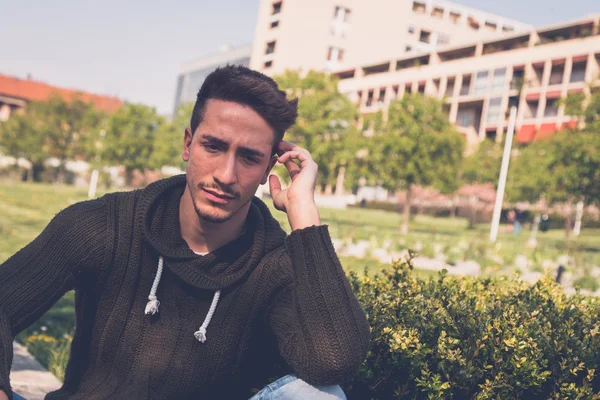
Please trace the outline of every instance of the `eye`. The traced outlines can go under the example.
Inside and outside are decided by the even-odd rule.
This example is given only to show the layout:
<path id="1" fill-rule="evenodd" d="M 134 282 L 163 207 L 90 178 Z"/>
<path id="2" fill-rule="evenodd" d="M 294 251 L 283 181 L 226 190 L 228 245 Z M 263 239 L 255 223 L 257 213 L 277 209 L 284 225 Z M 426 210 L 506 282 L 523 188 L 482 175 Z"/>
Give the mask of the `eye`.
<path id="1" fill-rule="evenodd" d="M 221 151 L 220 150 L 219 146 L 214 144 L 206 143 L 207 144 L 203 144 L 203 146 L 208 152 L 215 153 L 219 151 Z"/>
<path id="2" fill-rule="evenodd" d="M 250 164 L 255 164 L 259 163 L 259 160 L 252 156 L 245 156 L 243 157 L 246 162 Z"/>

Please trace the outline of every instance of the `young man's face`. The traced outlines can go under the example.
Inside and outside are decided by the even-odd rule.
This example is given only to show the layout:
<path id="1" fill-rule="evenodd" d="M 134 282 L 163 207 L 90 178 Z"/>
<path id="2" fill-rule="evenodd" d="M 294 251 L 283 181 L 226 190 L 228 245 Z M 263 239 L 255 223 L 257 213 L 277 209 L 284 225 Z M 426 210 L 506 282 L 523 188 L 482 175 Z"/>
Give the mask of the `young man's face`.
<path id="1" fill-rule="evenodd" d="M 196 212 L 201 219 L 215 223 L 223 223 L 242 211 L 245 218 L 250 202 L 259 185 L 267 182 L 268 174 L 277 161 L 271 155 L 274 138 L 273 130 L 263 118 L 250 107 L 233 102 L 211 99 L 206 104 L 203 119 L 193 136 L 190 128 L 186 129 L 182 157 L 187 163 L 187 182 Z"/>

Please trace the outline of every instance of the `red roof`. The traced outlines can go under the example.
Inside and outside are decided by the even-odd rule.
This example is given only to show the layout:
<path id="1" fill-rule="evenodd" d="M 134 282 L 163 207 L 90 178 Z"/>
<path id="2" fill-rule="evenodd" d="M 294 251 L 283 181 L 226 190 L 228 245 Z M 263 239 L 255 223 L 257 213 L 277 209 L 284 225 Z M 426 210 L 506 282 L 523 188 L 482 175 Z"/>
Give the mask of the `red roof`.
<path id="1" fill-rule="evenodd" d="M 122 102 L 118 98 L 114 97 L 98 95 L 80 91 L 55 87 L 42 82 L 20 79 L 0 74 L 0 95 L 17 98 L 27 101 L 45 101 L 49 99 L 52 94 L 57 94 L 68 100 L 78 98 L 85 102 L 91 103 L 97 108 L 105 111 L 112 112 L 121 106 Z"/>

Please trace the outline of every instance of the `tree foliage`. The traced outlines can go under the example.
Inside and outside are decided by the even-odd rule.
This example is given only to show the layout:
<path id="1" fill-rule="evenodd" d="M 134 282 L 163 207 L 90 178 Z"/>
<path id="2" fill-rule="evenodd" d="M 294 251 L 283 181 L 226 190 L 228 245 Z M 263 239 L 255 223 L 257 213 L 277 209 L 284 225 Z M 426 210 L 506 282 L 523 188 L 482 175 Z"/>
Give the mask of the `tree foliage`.
<path id="1" fill-rule="evenodd" d="M 51 157 L 55 157 L 60 163 L 59 170 L 64 172 L 65 162 L 80 156 L 87 158 L 92 150 L 91 144 L 98 133 L 105 119 L 105 114 L 97 110 L 90 104 L 76 98 L 68 102 L 60 96 L 52 96 L 47 102 L 30 102 L 23 112 L 18 112 L 7 121 L 0 125 L 0 145 L 4 153 L 17 158 L 22 157 L 33 163 L 34 179 L 39 180 L 39 173 L 43 168 L 44 162 Z"/>
<path id="2" fill-rule="evenodd" d="M 288 71 L 275 78 L 281 89 L 286 91 L 289 96 L 299 97 L 298 116 L 297 124 L 286 133 L 285 139 L 293 142 L 310 151 L 313 158 L 319 166 L 319 174 L 318 183 L 322 186 L 334 184 L 338 172 L 338 168 L 347 164 L 352 154 L 347 151 L 351 136 L 356 135 L 354 124 L 358 115 L 356 108 L 349 99 L 338 91 L 337 84 L 338 80 L 335 76 L 326 74 L 321 72 L 311 71 L 304 76 L 298 71 Z"/>
<path id="3" fill-rule="evenodd" d="M 157 136 L 169 129 L 165 119 L 157 114 L 155 109 L 144 105 L 136 104 L 125 104 L 110 116 L 107 127 L 102 154 L 102 162 L 109 165 L 115 164 L 124 166 L 126 171 L 126 182 L 130 183 L 133 171 L 137 169 L 152 168 L 159 165 L 151 165 L 152 157 L 155 148 Z"/>
<path id="4" fill-rule="evenodd" d="M 462 135 L 450 124 L 439 100 L 417 94 L 405 96 L 389 105 L 388 120 L 384 122 L 377 117 L 372 122 L 374 126 L 372 135 L 365 142 L 367 153 L 360 164 L 364 164 L 368 181 L 373 184 L 380 184 L 387 189 L 392 191 L 403 189 L 407 191 L 407 203 L 410 203 L 411 185 L 432 186 L 442 192 L 449 193 L 457 189 L 459 180 L 459 175 L 465 143 Z M 410 207 L 406 207 L 403 231 L 407 231 L 407 226 Z"/>

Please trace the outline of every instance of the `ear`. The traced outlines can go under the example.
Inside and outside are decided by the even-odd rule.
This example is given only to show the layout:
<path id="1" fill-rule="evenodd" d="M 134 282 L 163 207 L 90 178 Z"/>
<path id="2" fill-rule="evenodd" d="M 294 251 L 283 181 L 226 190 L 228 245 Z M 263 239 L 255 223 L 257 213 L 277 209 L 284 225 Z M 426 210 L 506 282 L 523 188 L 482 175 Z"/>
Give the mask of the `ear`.
<path id="1" fill-rule="evenodd" d="M 184 162 L 188 162 L 190 157 L 190 149 L 193 138 L 193 134 L 190 128 L 189 127 L 185 129 L 184 140 L 184 145 L 182 155 L 182 159 Z"/>
<path id="2" fill-rule="evenodd" d="M 264 175 L 263 176 L 261 179 L 261 184 L 263 184 L 263 185 L 267 183 L 269 175 L 273 167 L 276 165 L 277 161 L 277 157 L 275 154 L 269 161 L 269 163 Z"/>

